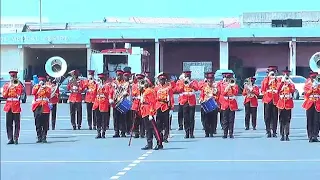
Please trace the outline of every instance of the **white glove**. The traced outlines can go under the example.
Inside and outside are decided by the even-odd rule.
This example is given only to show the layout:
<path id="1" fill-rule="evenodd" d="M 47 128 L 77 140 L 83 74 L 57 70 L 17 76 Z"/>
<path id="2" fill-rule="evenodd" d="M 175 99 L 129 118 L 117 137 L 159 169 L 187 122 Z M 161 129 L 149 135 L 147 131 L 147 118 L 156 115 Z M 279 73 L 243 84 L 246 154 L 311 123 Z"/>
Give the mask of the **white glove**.
<path id="1" fill-rule="evenodd" d="M 124 97 L 125 96 L 129 94 L 126 92 L 123 93 Z"/>
<path id="2" fill-rule="evenodd" d="M 153 120 L 153 116 L 149 115 L 149 121 Z"/>
<path id="3" fill-rule="evenodd" d="M 169 116 L 172 116 L 173 112 L 173 110 L 170 110 L 169 112 Z"/>
<path id="4" fill-rule="evenodd" d="M 113 100 L 111 99 L 109 99 L 109 103 L 112 104 L 113 102 Z"/>
<path id="5" fill-rule="evenodd" d="M 79 88 L 77 86 L 73 86 L 72 88 L 73 90 L 77 90 Z"/>
<path id="6" fill-rule="evenodd" d="M 270 79 L 269 81 L 269 85 L 271 85 L 273 83 L 275 79 Z"/>

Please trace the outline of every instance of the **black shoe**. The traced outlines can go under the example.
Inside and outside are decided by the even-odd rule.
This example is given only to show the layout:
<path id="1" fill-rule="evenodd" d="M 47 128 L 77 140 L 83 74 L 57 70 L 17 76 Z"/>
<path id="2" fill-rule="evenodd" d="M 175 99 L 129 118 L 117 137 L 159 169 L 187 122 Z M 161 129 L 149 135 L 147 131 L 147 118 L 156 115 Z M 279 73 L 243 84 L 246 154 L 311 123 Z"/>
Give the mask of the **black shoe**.
<path id="1" fill-rule="evenodd" d="M 217 134 L 217 133 L 216 129 L 214 132 L 213 130 L 213 134 Z"/>
<path id="2" fill-rule="evenodd" d="M 93 130 L 96 130 L 97 129 L 95 125 L 93 128 Z"/>
<path id="3" fill-rule="evenodd" d="M 245 130 L 249 130 L 248 126 L 247 128 L 246 126 Z"/>
<path id="4" fill-rule="evenodd" d="M 92 130 L 92 127 L 90 125 L 89 130 Z"/>
<path id="5" fill-rule="evenodd" d="M 73 126 L 73 130 L 76 130 L 76 126 Z"/>
<path id="6" fill-rule="evenodd" d="M 55 127 L 52 127 L 52 130 L 55 130 Z"/>
<path id="7" fill-rule="evenodd" d="M 43 137 L 42 139 L 42 143 L 47 143 L 46 137 Z"/>
<path id="8" fill-rule="evenodd" d="M 256 130 L 256 127 L 253 127 L 253 130 Z"/>
<path id="9" fill-rule="evenodd" d="M 312 142 L 318 142 L 320 141 L 316 138 L 314 138 L 313 137 Z"/>
<path id="10" fill-rule="evenodd" d="M 223 135 L 222 138 L 225 139 L 227 138 L 227 135 Z"/>
<path id="11" fill-rule="evenodd" d="M 14 139 L 14 144 L 17 145 L 18 143 L 18 139 L 16 139 L 15 141 Z"/>
<path id="12" fill-rule="evenodd" d="M 140 138 L 145 138 L 145 135 L 140 135 Z"/>
<path id="13" fill-rule="evenodd" d="M 179 127 L 178 129 L 179 131 L 184 129 L 182 128 L 184 127 Z"/>
<path id="14" fill-rule="evenodd" d="M 184 138 L 186 138 L 186 139 L 190 137 L 190 134 L 188 133 L 187 132 Z"/>
<path id="15" fill-rule="evenodd" d="M 209 137 L 209 133 L 207 133 L 206 132 L 205 137 Z"/>
<path id="16" fill-rule="evenodd" d="M 285 139 L 285 137 L 283 135 L 280 140 L 280 141 L 284 141 Z"/>
<path id="17" fill-rule="evenodd" d="M 101 134 L 99 132 L 95 138 L 98 139 L 102 138 Z"/>
<path id="18" fill-rule="evenodd" d="M 156 145 L 154 149 L 154 150 L 158 150 L 163 149 L 163 145 Z"/>
<path id="19" fill-rule="evenodd" d="M 190 138 L 192 138 L 192 139 L 196 137 L 192 134 L 190 134 Z"/>
<path id="20" fill-rule="evenodd" d="M 152 145 L 147 145 L 144 147 L 140 149 L 142 150 L 148 150 L 152 149 Z"/>
<path id="21" fill-rule="evenodd" d="M 126 135 L 125 133 L 121 133 L 121 137 L 124 137 L 125 139 Z"/>
<path id="22" fill-rule="evenodd" d="M 14 144 L 14 141 L 13 140 L 9 140 L 7 144 L 10 145 L 10 144 Z"/>
<path id="23" fill-rule="evenodd" d="M 285 139 L 286 141 L 290 141 L 289 136 L 288 138 L 288 134 Z"/>
<path id="24" fill-rule="evenodd" d="M 309 137 L 309 141 L 310 143 L 313 142 L 313 138 Z"/>
<path id="25" fill-rule="evenodd" d="M 78 130 L 81 130 L 81 126 L 78 126 Z"/>
<path id="26" fill-rule="evenodd" d="M 269 131 L 267 134 L 267 138 L 271 138 L 271 133 Z"/>
<path id="27" fill-rule="evenodd" d="M 214 137 L 212 132 L 210 135 L 210 137 Z"/>
<path id="28" fill-rule="evenodd" d="M 35 142 L 37 143 L 41 143 L 42 141 L 42 139 L 41 138 L 37 138 L 39 139 Z"/>
<path id="29" fill-rule="evenodd" d="M 114 136 L 113 134 L 113 138 L 119 138 L 121 136 L 119 134 L 115 134 Z"/>
<path id="30" fill-rule="evenodd" d="M 135 134 L 134 137 L 135 138 L 139 138 L 139 134 Z"/>
<path id="31" fill-rule="evenodd" d="M 232 139 L 234 139 L 234 135 L 233 136 L 232 134 L 228 136 Z"/>
<path id="32" fill-rule="evenodd" d="M 165 143 L 169 143 L 167 139 L 164 139 L 163 143 L 164 142 Z"/>
<path id="33" fill-rule="evenodd" d="M 102 136 L 100 137 L 105 138 L 106 138 L 105 132 L 102 132 Z"/>
<path id="34" fill-rule="evenodd" d="M 276 138 L 277 137 L 276 133 L 273 133 L 272 137 Z"/>

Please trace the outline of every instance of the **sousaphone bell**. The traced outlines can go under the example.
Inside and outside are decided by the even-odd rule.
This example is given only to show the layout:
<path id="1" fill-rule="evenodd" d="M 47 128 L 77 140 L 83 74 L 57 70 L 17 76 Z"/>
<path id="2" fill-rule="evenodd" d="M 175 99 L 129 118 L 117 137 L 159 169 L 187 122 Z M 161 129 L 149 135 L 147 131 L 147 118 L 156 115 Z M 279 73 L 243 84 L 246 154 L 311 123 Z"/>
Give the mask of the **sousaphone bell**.
<path id="1" fill-rule="evenodd" d="M 320 74 L 320 52 L 317 52 L 310 58 L 309 63 L 310 69 L 314 72 L 318 72 L 316 73 Z M 320 83 L 320 76 L 319 74 L 316 78 L 316 81 Z"/>

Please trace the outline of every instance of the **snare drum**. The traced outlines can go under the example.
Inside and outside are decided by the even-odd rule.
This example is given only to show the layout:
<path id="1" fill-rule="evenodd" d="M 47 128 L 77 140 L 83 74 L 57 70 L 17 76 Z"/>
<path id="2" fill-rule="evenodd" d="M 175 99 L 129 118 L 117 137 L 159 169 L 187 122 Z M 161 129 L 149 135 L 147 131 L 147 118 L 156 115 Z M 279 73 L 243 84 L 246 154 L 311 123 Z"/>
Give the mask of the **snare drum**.
<path id="1" fill-rule="evenodd" d="M 217 109 L 218 106 L 216 102 L 213 98 L 211 98 L 201 104 L 201 106 L 206 114 L 207 113 L 214 111 L 216 109 Z"/>
<path id="2" fill-rule="evenodd" d="M 129 100 L 125 98 L 117 107 L 116 105 L 116 109 L 122 113 L 122 114 L 126 114 L 130 109 L 131 111 L 132 101 Z"/>

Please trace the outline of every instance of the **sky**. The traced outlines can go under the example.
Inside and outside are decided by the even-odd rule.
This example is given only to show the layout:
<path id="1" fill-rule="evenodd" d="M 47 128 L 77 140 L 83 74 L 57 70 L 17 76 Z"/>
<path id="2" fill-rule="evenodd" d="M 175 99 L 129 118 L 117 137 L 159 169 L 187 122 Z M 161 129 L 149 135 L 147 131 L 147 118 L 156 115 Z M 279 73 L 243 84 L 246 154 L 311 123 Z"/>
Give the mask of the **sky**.
<path id="1" fill-rule="evenodd" d="M 259 12 L 282 11 L 314 11 L 319 10 L 320 5 L 320 0 L 295 1 L 289 0 L 269 0 L 265 1 L 259 0 L 179 0 L 97 0 L 42 0 L 42 16 L 48 18 L 50 22 L 89 22 L 102 20 L 105 17 L 186 17 L 190 18 L 209 17 L 236 17 L 240 15 L 244 12 Z M 1 0 L 1 17 L 16 16 L 39 16 L 40 5 L 40 0 Z"/>

